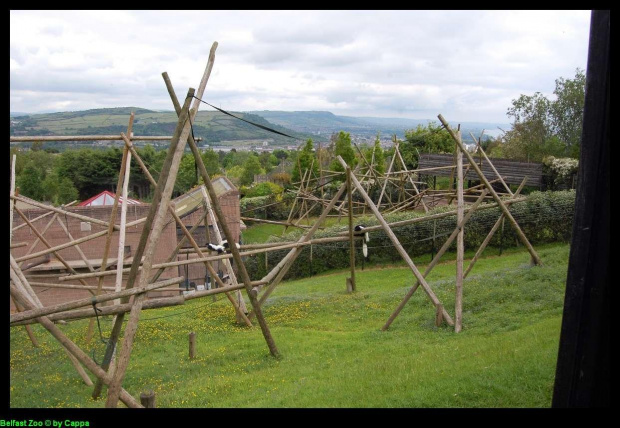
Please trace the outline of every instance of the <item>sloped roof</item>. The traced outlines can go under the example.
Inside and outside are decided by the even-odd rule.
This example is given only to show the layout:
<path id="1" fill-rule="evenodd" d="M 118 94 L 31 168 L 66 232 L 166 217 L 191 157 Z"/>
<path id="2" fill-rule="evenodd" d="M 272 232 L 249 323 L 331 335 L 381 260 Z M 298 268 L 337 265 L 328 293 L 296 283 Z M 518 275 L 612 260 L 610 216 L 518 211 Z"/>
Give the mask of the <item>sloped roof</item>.
<path id="1" fill-rule="evenodd" d="M 205 185 L 201 185 L 172 200 L 174 201 L 176 214 L 181 218 L 191 213 L 197 209 L 202 205 L 202 197 L 203 199 L 201 188 Z M 212 184 L 218 199 L 223 195 L 232 192 L 236 192 L 238 191 L 234 184 L 223 175 L 212 180 Z"/>
<path id="2" fill-rule="evenodd" d="M 116 195 L 113 193 L 108 191 L 104 191 L 99 194 L 92 197 L 78 204 L 77 206 L 104 206 L 113 205 Z M 141 204 L 142 202 L 131 198 L 127 198 L 127 204 Z M 119 204 L 123 202 L 123 198 L 121 195 L 119 198 Z"/>

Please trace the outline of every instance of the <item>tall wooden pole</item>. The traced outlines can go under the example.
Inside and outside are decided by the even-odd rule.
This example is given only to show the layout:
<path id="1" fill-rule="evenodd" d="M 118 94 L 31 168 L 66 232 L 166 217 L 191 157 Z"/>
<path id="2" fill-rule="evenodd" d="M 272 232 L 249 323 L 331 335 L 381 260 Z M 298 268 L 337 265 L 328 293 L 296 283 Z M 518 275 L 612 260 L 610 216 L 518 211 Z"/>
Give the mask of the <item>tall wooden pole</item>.
<path id="1" fill-rule="evenodd" d="M 15 170 L 16 156 L 15 153 L 12 157 L 11 164 L 10 190 L 10 195 L 11 197 L 15 196 Z M 13 214 L 15 202 L 14 199 L 10 198 L 10 220 L 9 218 L 10 224 L 10 244 L 12 243 L 13 229 Z"/>
<path id="2" fill-rule="evenodd" d="M 155 209 L 161 198 L 163 186 L 167 179 L 169 173 L 169 169 L 173 162 L 177 147 L 181 138 L 175 133 L 171 141 L 166 159 L 165 159 L 153 197 L 152 205 L 146 220 L 135 257 L 131 267 L 127 281 L 127 288 L 133 287 L 139 268 L 140 262 L 146 246 L 149 234 L 155 214 Z M 111 361 L 112 356 L 116 342 L 120 334 L 124 315 L 121 315 L 117 317 L 112 330 L 104 358 L 104 363 Z M 199 87 L 197 97 L 201 98 L 209 78 L 213 65 L 215 57 L 215 51 L 217 47 L 217 41 L 212 46 L 208 62 Z M 185 141 L 189 135 L 189 126 L 183 128 L 183 148 L 184 150 Z M 99 395 L 102 387 L 100 382 L 93 393 L 93 398 Z M 190 90 L 185 102 L 189 109 L 189 95 L 193 96 L 193 90 Z M 183 122 L 184 124 L 188 115 L 184 112 Z M 180 117 L 177 126 L 177 131 L 181 122 L 182 122 Z M 197 107 L 198 101 L 193 104 Z M 197 108 L 194 111 L 197 112 Z"/>
<path id="3" fill-rule="evenodd" d="M 348 211 L 349 229 L 350 257 L 350 267 L 351 275 L 347 282 L 347 291 L 352 292 L 356 291 L 355 272 L 355 248 L 353 228 L 353 210 L 352 197 L 351 174 L 350 166 L 346 166 L 346 175 L 347 193 L 349 209 Z"/>
<path id="4" fill-rule="evenodd" d="M 448 249 L 456 237 L 458 233 L 464 226 L 476 210 L 487 194 L 486 188 L 476 201 L 468 211 L 461 222 L 456 224 L 457 226 L 434 257 L 427 267 L 423 275 L 425 279 L 444 254 Z M 417 289 L 420 284 L 416 282 L 403 299 L 397 308 L 391 315 L 386 323 L 382 328 L 382 330 L 386 330 L 391 324 Z"/>
<path id="5" fill-rule="evenodd" d="M 114 227 L 116 220 L 118 206 L 120 195 L 119 189 L 123 186 L 124 177 L 127 166 L 126 160 L 128 156 L 128 151 L 126 147 L 124 147 L 121 162 L 121 166 L 117 180 L 117 184 L 114 201 L 110 215 L 106 240 L 104 248 L 100 270 L 102 272 L 107 269 L 107 264 Z M 93 334 L 94 324 L 94 320 L 90 319 L 86 336 L 86 342 L 89 343 Z M 131 135 L 135 116 L 134 112 L 131 112 L 127 129 L 129 135 Z M 97 295 L 101 293 L 104 281 L 104 277 L 100 277 L 98 283 Z M 107 370 L 109 362 L 104 359 L 102 366 L 103 370 Z M 95 389 L 95 392 L 99 391 L 102 385 L 100 381 Z M 117 261 L 117 270 L 119 262 L 122 269 L 122 259 Z M 96 399 L 98 395 L 92 397 Z"/>
<path id="6" fill-rule="evenodd" d="M 193 139 L 189 139 L 189 144 L 209 195 L 216 218 L 229 244 L 229 249 L 237 266 L 249 298 L 255 313 L 265 340 L 272 356 L 277 357 L 280 355 L 265 319 L 255 296 L 252 292 L 251 280 L 241 257 L 238 249 L 235 244 L 235 238 L 229 228 L 224 215 L 219 204 L 215 190 L 203 162 L 198 148 Z M 178 103 L 175 93 L 169 80 L 164 76 L 169 93 L 175 107 Z"/>
<path id="7" fill-rule="evenodd" d="M 190 130 L 190 123 L 188 118 L 195 115 L 196 110 L 189 111 L 190 105 L 194 95 L 194 90 L 190 87 L 173 136 L 174 148 L 167 170 L 162 167 L 162 171 L 158 184 L 158 188 L 162 188 L 159 203 L 155 199 L 149 212 L 149 218 L 154 218 L 153 227 L 149 237 L 142 266 L 142 273 L 140 277 L 140 285 L 145 286 L 148 280 L 156 248 L 161 236 L 168 211 L 168 207 L 178 172 L 179 166 Z M 106 407 L 117 407 L 120 390 L 129 361 L 145 294 L 145 292 L 134 297 L 132 309 L 129 316 L 129 320 L 125 329 L 122 348 L 118 358 L 117 367 L 114 373 L 113 380 L 109 387 Z M 140 262 L 143 254 L 136 254 L 127 284 L 127 288 L 134 285 L 131 274 Z M 149 229 L 145 226 L 142 237 L 149 236 Z M 115 324 L 122 320 L 123 316 L 119 314 Z M 141 236 L 140 245 L 144 241 Z"/>
<path id="8" fill-rule="evenodd" d="M 371 199 L 365 191 L 355 176 L 356 175 L 351 174 L 351 178 L 352 182 L 366 201 L 369 207 L 379 222 L 401 256 L 412 271 L 414 275 L 423 287 L 426 293 L 436 307 L 441 303 L 428 284 L 400 243 L 398 239 L 393 232 Z M 443 314 L 444 318 L 448 324 L 453 325 L 452 317 L 447 313 L 444 308 Z M 338 155 L 337 159 L 345 169 L 347 166 L 346 162 L 339 156 Z"/>
<path id="9" fill-rule="evenodd" d="M 540 266 L 542 265 L 542 261 L 529 241 L 508 209 L 505 204 L 497 194 L 472 157 L 467 151 L 441 114 L 437 116 L 439 119 L 455 141 L 467 158 L 470 164 L 474 169 L 482 181 L 489 190 L 495 201 L 497 202 L 512 226 L 520 240 L 526 247 L 530 253 L 535 264 Z"/>
<path id="10" fill-rule="evenodd" d="M 456 275 L 455 311 L 455 332 L 457 333 L 462 330 L 463 281 L 464 238 L 464 228 L 460 228 L 457 237 Z M 464 215 L 464 204 L 463 189 L 464 185 L 463 168 L 463 155 L 460 146 L 456 148 L 457 152 L 457 223 L 462 223 Z M 457 133 L 459 140 L 462 140 L 460 129 Z"/>

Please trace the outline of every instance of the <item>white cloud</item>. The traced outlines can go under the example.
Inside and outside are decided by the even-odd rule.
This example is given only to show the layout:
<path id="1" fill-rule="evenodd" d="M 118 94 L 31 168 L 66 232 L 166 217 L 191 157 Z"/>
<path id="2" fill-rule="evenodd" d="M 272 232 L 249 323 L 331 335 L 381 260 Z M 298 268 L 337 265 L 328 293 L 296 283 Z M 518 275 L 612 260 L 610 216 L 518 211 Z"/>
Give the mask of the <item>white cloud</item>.
<path id="1" fill-rule="evenodd" d="M 451 120 L 508 121 L 505 114 L 511 100 L 523 93 L 552 93 L 557 77 L 573 78 L 576 67 L 585 69 L 589 34 L 589 11 L 224 11 L 10 11 L 10 67 L 11 111 L 36 111 L 48 109 L 81 109 L 121 106 L 134 106 L 157 109 L 172 107 L 160 74 L 167 70 L 179 97 L 200 81 L 213 40 L 220 43 L 205 98 L 230 110 L 330 110 L 337 114 L 434 119 L 439 112 Z"/>

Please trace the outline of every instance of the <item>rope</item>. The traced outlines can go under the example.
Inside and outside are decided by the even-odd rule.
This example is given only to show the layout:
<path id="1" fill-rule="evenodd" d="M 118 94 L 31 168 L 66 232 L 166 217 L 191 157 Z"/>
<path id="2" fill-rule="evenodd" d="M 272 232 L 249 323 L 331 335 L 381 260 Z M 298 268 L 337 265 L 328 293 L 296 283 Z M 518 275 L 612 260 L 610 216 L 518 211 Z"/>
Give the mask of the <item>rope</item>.
<path id="1" fill-rule="evenodd" d="M 266 126 L 255 123 L 234 115 L 222 109 L 212 105 L 201 99 L 195 96 L 192 97 L 227 115 L 247 123 L 259 128 L 266 130 L 266 131 L 281 135 L 286 137 L 291 138 L 296 140 L 297 138 L 281 132 L 273 129 Z M 191 120 L 190 123 L 191 125 Z"/>
<path id="2" fill-rule="evenodd" d="M 101 330 L 100 323 L 97 311 L 101 311 L 102 310 L 96 307 L 96 303 L 97 303 L 94 297 L 91 301 L 96 317 L 99 334 L 101 343 L 102 343 L 107 346 L 109 339 L 110 338 L 104 338 Z M 93 347 L 92 352 L 92 356 L 93 360 L 96 364 L 100 366 L 101 365 L 98 361 L 97 363 L 96 354 L 96 349 L 97 348 Z"/>

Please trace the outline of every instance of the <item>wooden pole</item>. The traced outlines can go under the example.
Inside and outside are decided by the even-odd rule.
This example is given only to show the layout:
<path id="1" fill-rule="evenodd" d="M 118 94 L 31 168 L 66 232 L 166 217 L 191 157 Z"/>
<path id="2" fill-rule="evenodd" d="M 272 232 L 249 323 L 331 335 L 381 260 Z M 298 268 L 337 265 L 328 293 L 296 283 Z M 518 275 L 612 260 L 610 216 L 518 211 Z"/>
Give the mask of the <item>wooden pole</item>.
<path id="1" fill-rule="evenodd" d="M 15 197 L 15 170 L 16 156 L 14 153 L 12 156 L 11 164 L 10 187 L 10 197 Z M 13 228 L 13 214 L 15 202 L 14 199 L 10 198 L 10 220 L 9 218 L 10 224 L 10 245 L 12 244 Z"/>
<path id="2" fill-rule="evenodd" d="M 226 295 L 233 304 L 235 308 L 237 321 L 239 323 L 244 322 L 246 325 L 251 326 L 251 322 L 247 316 L 247 309 L 240 290 L 236 290 L 236 301 L 227 293 Z M 222 242 L 222 238 L 218 227 L 217 226 L 217 221 L 211 208 L 210 200 L 204 185 L 201 188 L 201 190 L 205 206 L 213 226 L 215 238 L 220 242 Z M 223 262 L 233 286 L 238 284 L 236 275 L 229 260 L 225 259 Z M 216 273 L 210 265 L 206 262 L 211 273 L 213 275 L 219 279 Z M 197 244 L 194 245 L 200 258 L 202 253 L 201 253 Z M 235 241 L 228 241 L 230 246 L 234 246 Z"/>
<path id="3" fill-rule="evenodd" d="M 459 333 L 462 329 L 463 271 L 464 247 L 464 228 L 460 228 L 457 237 L 456 273 L 455 311 L 455 332 Z M 463 166 L 463 155 L 460 146 L 456 148 L 457 154 L 457 223 L 459 224 L 463 221 L 464 215 L 464 200 L 463 189 L 464 185 Z M 457 133 L 459 140 L 462 139 L 460 129 Z"/>
<path id="4" fill-rule="evenodd" d="M 121 141 L 122 137 L 119 135 L 81 135 L 77 136 L 10 136 L 10 142 L 30 142 L 39 141 L 43 142 L 50 141 L 56 142 L 63 141 Z M 173 138 L 170 136 L 132 136 L 131 141 L 169 141 Z"/>
<path id="5" fill-rule="evenodd" d="M 190 88 L 183 107 L 181 111 L 173 137 L 173 142 L 177 140 L 169 164 L 169 168 L 166 172 L 162 166 L 158 188 L 162 188 L 159 203 L 153 202 L 152 208 L 149 212 L 149 217 L 154 219 L 153 228 L 150 234 L 145 252 L 140 279 L 140 286 L 145 285 L 149 278 L 156 247 L 164 227 L 165 218 L 168 211 L 168 207 L 186 142 L 190 132 L 190 122 L 188 118 L 195 115 L 196 110 L 189 112 L 190 104 L 194 96 L 194 90 Z M 122 348 L 117 361 L 117 366 L 113 376 L 113 380 L 108 389 L 108 396 L 106 402 L 106 407 L 116 407 L 118 402 L 119 394 L 128 364 L 132 349 L 135 335 L 145 294 L 141 293 L 136 296 L 133 301 L 133 306 L 129 316 L 129 320 L 125 329 Z M 131 274 L 142 254 L 135 256 L 127 286 L 133 285 Z M 149 230 L 145 228 L 143 235 L 148 235 Z M 117 317 L 117 322 L 123 318 L 122 314 Z"/>
<path id="6" fill-rule="evenodd" d="M 17 265 L 11 257 L 10 276 L 15 288 L 20 288 L 26 292 L 22 297 L 35 308 L 41 308 L 43 307 L 40 301 L 30 286 Z M 63 347 L 71 363 L 85 384 L 89 386 L 92 385 L 92 381 L 74 356 L 70 353 L 66 347 Z M 11 292 L 11 297 L 13 298 L 17 308 L 21 301 Z M 26 326 L 27 331 L 29 331 L 29 326 Z M 31 336 L 31 341 L 35 337 Z M 29 337 L 32 333 L 30 331 Z"/>
<path id="7" fill-rule="evenodd" d="M 48 248 L 52 248 L 48 241 L 41 235 L 27 218 L 22 212 L 22 211 L 15 207 L 15 210 L 30 227 L 35 234 Z M 53 254 L 65 267 L 68 270 L 72 273 L 76 273 L 76 271 L 62 258 L 58 252 L 54 251 Z M 78 280 L 84 285 L 88 285 L 83 279 Z"/>
<path id="8" fill-rule="evenodd" d="M 80 257 L 84 262 L 90 272 L 94 272 L 95 270 L 89 260 L 86 256 L 81 249 L 78 244 L 75 244 L 74 246 Z M 75 241 L 75 240 L 68 229 L 64 222 L 58 217 L 56 217 L 57 222 L 58 222 L 70 241 Z"/>
<path id="9" fill-rule="evenodd" d="M 154 408 L 156 407 L 155 402 L 155 394 L 153 390 L 147 390 L 149 391 L 142 392 L 140 395 L 140 399 L 141 403 L 144 408 Z"/>
<path id="10" fill-rule="evenodd" d="M 23 261 L 31 259 L 35 257 L 28 257 L 40 242 L 40 238 L 38 236 L 28 249 L 24 256 L 20 257 L 16 259 L 20 267 L 23 265 Z M 56 212 L 54 215 L 45 226 L 41 231 L 41 235 L 44 235 L 54 222 L 58 215 Z M 23 225 L 29 226 L 28 222 L 24 222 Z M 34 224 L 34 222 L 30 220 L 30 224 Z"/>
<path id="11" fill-rule="evenodd" d="M 414 274 L 435 306 L 441 303 L 430 287 L 426 282 L 424 278 L 400 243 L 398 239 L 393 232 L 371 199 L 365 191 L 353 173 L 351 177 L 352 182 L 366 201 L 371 210 L 382 226 L 385 232 L 388 236 L 401 256 L 405 261 Z M 453 325 L 453 321 L 444 308 L 443 315 L 449 325 Z M 338 160 L 345 169 L 347 166 L 343 159 L 338 155 Z"/>
<path id="12" fill-rule="evenodd" d="M 128 151 L 127 156 L 122 189 L 122 201 L 121 206 L 120 227 L 118 244 L 117 263 L 117 271 L 115 283 L 115 287 L 116 291 L 121 291 L 123 277 L 122 273 L 125 248 L 126 221 L 127 215 L 128 193 L 128 186 L 129 182 L 131 161 L 132 155 Z M 120 300 L 116 300 L 115 304 L 120 304 Z"/>
<path id="13" fill-rule="evenodd" d="M 274 267 L 270 273 L 265 276 L 262 280 L 270 282 L 269 286 L 261 296 L 258 303 L 262 304 L 279 283 L 287 272 L 292 264 L 301 252 L 300 247 L 295 247 Z M 327 216 L 327 214 L 335 205 L 346 189 L 346 183 L 343 183 L 338 191 L 334 196 L 319 218 L 310 230 L 298 240 L 300 244 L 310 240 L 316 231 Z M 253 315 L 253 313 L 249 313 L 250 320 Z M 258 292 L 259 288 L 255 291 Z"/>
<path id="14" fill-rule="evenodd" d="M 31 311 L 27 311 L 16 314 L 12 314 L 10 317 L 10 323 L 36 318 L 47 315 L 108 301 L 113 300 L 117 298 L 126 297 L 146 292 L 178 283 L 185 279 L 181 276 L 159 282 L 139 287 L 96 296 L 89 298 L 81 299 L 51 306 L 47 306 Z"/>
<path id="15" fill-rule="evenodd" d="M 25 325 L 25 329 L 30 340 L 34 347 L 39 347 L 39 345 L 29 325 Z M 15 301 L 15 300 L 11 295 L 11 300 L 12 300 L 17 312 L 23 312 L 23 308 L 19 303 Z"/>
<path id="16" fill-rule="evenodd" d="M 508 192 L 511 196 L 515 196 L 514 195 L 510 189 L 510 188 L 505 182 L 502 177 L 492 163 L 479 143 L 478 144 L 477 148 L 479 152 L 484 158 L 492 169 Z M 475 141 L 475 138 L 471 132 L 470 133 L 470 134 Z"/>
<path id="17" fill-rule="evenodd" d="M 89 370 L 99 378 L 104 384 L 110 385 L 111 379 L 104 370 L 99 367 L 93 360 L 68 338 L 64 334 L 55 324 L 46 317 L 42 316 L 36 320 L 53 335 L 60 343 L 67 350 L 83 364 Z M 27 309 L 37 308 L 32 302 L 27 299 L 27 295 L 17 288 L 17 284 L 10 284 L 11 295 Z M 126 391 L 121 388 L 120 399 L 129 407 L 136 408 L 143 407 Z"/>
<path id="18" fill-rule="evenodd" d="M 503 223 L 504 218 L 504 214 L 502 213 L 490 231 L 472 259 L 468 267 L 464 273 L 463 277 L 466 278 L 469 273 L 472 269 L 475 264 L 498 229 Z M 515 196 L 519 195 L 528 178 L 526 175 L 514 195 Z M 506 202 L 507 207 L 512 203 Z"/>
<path id="19" fill-rule="evenodd" d="M 351 171 L 349 165 L 346 168 L 346 175 L 347 193 L 349 208 L 348 218 L 349 222 L 349 231 L 350 253 L 350 267 L 351 275 L 347 282 L 347 291 L 352 292 L 356 291 L 355 272 L 355 246 L 353 228 L 353 213 L 351 185 Z"/>
<path id="20" fill-rule="evenodd" d="M 127 147 L 125 146 L 122 153 L 121 165 L 118 177 L 114 200 L 110 215 L 108 228 L 106 234 L 106 239 L 100 270 L 102 272 L 106 271 L 112 236 L 114 231 L 120 195 L 119 189 L 124 188 L 125 174 L 130 164 L 126 161 L 130 156 Z M 90 319 L 86 335 L 86 342 L 89 343 L 92 338 L 94 325 L 94 320 Z M 136 114 L 132 111 L 130 115 L 127 129 L 128 135 L 131 135 Z M 97 295 L 101 293 L 104 281 L 104 277 L 99 277 L 98 284 Z M 123 269 L 123 258 L 117 258 L 117 279 L 118 277 L 118 271 Z M 107 371 L 109 367 L 104 360 L 102 364 L 102 368 Z M 121 229 L 120 225 L 118 229 L 122 231 L 124 241 L 125 224 Z M 101 386 L 101 382 L 95 390 L 96 392 Z M 120 234 L 119 236 L 119 246 L 120 248 Z M 119 255 L 122 252 L 119 247 Z"/>
<path id="21" fill-rule="evenodd" d="M 189 359 L 192 360 L 195 358 L 195 345 L 196 339 L 195 332 L 190 332 L 189 335 Z"/>
<path id="22" fill-rule="evenodd" d="M 479 204 L 483 201 L 486 194 L 486 189 L 485 191 L 472 206 L 463 219 L 457 226 L 441 248 L 433 258 L 433 259 L 424 272 L 423 277 L 427 276 L 438 262 L 456 237 L 458 233 L 463 227 L 476 210 Z M 419 282 L 416 282 L 403 299 L 397 308 L 391 315 L 386 323 L 382 328 L 382 330 L 386 330 L 398 315 L 412 295 L 413 295 L 419 286 Z"/>
<path id="23" fill-rule="evenodd" d="M 19 201 L 41 208 L 59 213 L 65 215 L 80 219 L 80 220 L 107 227 L 109 225 L 108 222 L 94 218 L 82 215 L 51 206 L 46 205 L 26 197 L 15 195 L 10 198 L 17 201 Z M 119 230 L 119 226 L 114 226 L 115 230 Z"/>
<path id="24" fill-rule="evenodd" d="M 510 212 L 503 201 L 499 197 L 486 178 L 470 154 L 466 150 L 458 140 L 458 138 L 445 120 L 442 115 L 438 115 L 439 119 L 466 156 L 470 164 L 487 187 L 495 200 L 499 205 L 506 217 L 517 234 L 520 240 L 526 247 L 530 253 L 535 264 L 542 267 L 542 261 Z"/>
<path id="25" fill-rule="evenodd" d="M 440 304 L 438 306 L 437 304 L 436 310 L 435 325 L 436 327 L 440 327 L 443 322 L 443 306 L 444 305 Z"/>
<path id="26" fill-rule="evenodd" d="M 53 314 L 46 316 L 50 321 L 65 320 L 75 320 L 87 318 L 93 318 L 97 316 L 117 315 L 121 313 L 125 313 L 130 311 L 132 307 L 131 303 L 116 305 L 108 305 L 97 309 L 96 313 L 92 307 L 88 308 L 78 309 Z M 144 302 L 143 306 L 143 310 L 157 309 L 165 307 L 184 305 L 186 300 L 184 295 L 179 296 L 151 299 Z M 12 327 L 37 323 L 32 319 L 14 323 L 10 326 Z"/>

